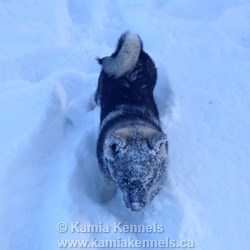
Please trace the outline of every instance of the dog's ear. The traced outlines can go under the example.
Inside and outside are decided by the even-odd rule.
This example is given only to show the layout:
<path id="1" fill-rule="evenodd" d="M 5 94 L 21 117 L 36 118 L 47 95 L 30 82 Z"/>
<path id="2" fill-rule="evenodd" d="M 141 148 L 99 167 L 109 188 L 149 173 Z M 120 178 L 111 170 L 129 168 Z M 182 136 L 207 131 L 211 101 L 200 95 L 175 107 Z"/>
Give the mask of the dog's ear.
<path id="1" fill-rule="evenodd" d="M 167 145 L 168 141 L 167 139 L 167 135 L 161 132 L 157 132 L 153 134 L 147 139 L 149 148 L 152 150 L 154 150 L 157 155 L 161 156 L 165 156 L 167 152 Z"/>
<path id="2" fill-rule="evenodd" d="M 116 155 L 122 151 L 126 148 L 126 142 L 125 138 L 124 138 L 118 134 L 114 134 L 107 140 L 106 141 L 104 145 L 104 156 L 106 160 L 112 161 L 115 159 Z"/>

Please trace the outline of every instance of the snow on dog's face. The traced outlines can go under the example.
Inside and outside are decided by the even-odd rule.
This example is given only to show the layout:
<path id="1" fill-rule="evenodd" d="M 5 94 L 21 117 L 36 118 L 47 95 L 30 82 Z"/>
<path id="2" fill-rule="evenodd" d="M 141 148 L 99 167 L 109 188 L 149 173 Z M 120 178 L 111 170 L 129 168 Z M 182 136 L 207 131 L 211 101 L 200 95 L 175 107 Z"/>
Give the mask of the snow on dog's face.
<path id="1" fill-rule="evenodd" d="M 150 202 L 158 191 L 164 180 L 166 168 L 167 154 L 167 140 L 166 135 L 153 129 L 144 127 L 140 128 L 138 127 L 130 127 L 117 130 L 106 142 L 104 150 L 104 157 L 108 167 L 111 176 L 120 188 L 123 194 L 123 199 L 126 207 L 132 211 L 140 211 Z"/>

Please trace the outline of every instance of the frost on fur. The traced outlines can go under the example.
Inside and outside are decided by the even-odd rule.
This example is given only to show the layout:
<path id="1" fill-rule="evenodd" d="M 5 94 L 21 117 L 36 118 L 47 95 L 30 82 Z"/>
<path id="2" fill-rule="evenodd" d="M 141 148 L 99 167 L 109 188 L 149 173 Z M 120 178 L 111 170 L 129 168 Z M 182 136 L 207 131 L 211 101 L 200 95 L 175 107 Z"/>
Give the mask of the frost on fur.
<path id="1" fill-rule="evenodd" d="M 153 198 L 156 195 L 162 184 L 164 179 L 166 168 L 166 162 L 167 150 L 166 145 L 167 141 L 165 134 L 157 131 L 150 137 L 143 138 L 136 135 L 130 137 L 131 133 L 122 129 L 119 132 L 119 134 L 115 133 L 110 137 L 106 139 L 104 153 L 105 163 L 108 169 L 110 176 L 117 184 L 122 191 L 123 195 L 123 200 L 127 208 L 133 211 L 141 211 Z"/>
<path id="2" fill-rule="evenodd" d="M 110 161 L 113 161 L 116 155 L 117 154 L 123 152 L 125 152 L 124 151 L 126 147 L 126 143 L 125 141 L 122 137 L 115 135 L 113 136 L 112 136 L 108 139 L 107 139 L 105 143 L 104 154 L 104 158 Z"/>
<path id="3" fill-rule="evenodd" d="M 128 32 L 123 34 L 119 40 L 116 50 L 111 56 L 105 57 L 101 59 L 97 59 L 102 66 L 103 71 L 109 75 L 118 78 L 130 71 L 134 68 L 138 60 L 142 47 L 142 43 L 140 37 L 137 35 L 132 34 Z"/>

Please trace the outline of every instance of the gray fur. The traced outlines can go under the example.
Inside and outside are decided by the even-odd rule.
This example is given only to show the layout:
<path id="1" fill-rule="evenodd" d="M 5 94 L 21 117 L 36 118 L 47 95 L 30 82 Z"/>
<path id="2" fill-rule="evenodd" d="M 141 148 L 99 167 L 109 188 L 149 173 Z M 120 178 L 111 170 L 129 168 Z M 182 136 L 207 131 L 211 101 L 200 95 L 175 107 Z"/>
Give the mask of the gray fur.
<path id="1" fill-rule="evenodd" d="M 117 184 L 122 191 L 123 195 L 123 200 L 126 207 L 133 211 L 139 211 L 145 207 L 153 198 L 158 192 L 163 182 L 167 163 L 167 150 L 166 146 L 167 138 L 165 134 L 145 125 L 130 124 L 120 128 L 112 130 L 108 133 L 105 140 L 103 157 L 104 163 L 107 167 L 110 176 Z"/>
<path id="2" fill-rule="evenodd" d="M 101 131 L 102 129 L 106 124 L 107 123 L 114 118 L 124 113 L 124 111 L 130 109 L 135 111 L 138 110 L 138 107 L 136 107 L 128 105 L 119 105 L 116 110 L 112 112 L 111 112 L 104 118 L 102 122 L 99 130 Z M 148 113 L 147 114 L 152 121 L 154 121 L 155 124 L 160 125 L 160 121 L 157 119 L 156 118 L 151 112 L 147 110 Z M 141 108 L 139 110 L 144 113 L 147 111 Z"/>

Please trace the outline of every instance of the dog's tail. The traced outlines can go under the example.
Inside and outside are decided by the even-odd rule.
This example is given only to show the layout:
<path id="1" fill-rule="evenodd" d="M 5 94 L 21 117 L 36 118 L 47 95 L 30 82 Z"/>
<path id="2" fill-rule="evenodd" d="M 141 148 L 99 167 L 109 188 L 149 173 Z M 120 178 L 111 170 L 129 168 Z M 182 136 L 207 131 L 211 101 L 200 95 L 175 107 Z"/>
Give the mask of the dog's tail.
<path id="1" fill-rule="evenodd" d="M 140 53 L 142 49 L 142 42 L 139 36 L 126 32 L 120 38 L 118 42 L 116 50 L 111 56 L 102 58 L 103 59 L 98 59 L 98 61 L 102 66 L 103 71 L 109 75 L 118 78 L 130 71 L 133 70 L 138 60 Z"/>

